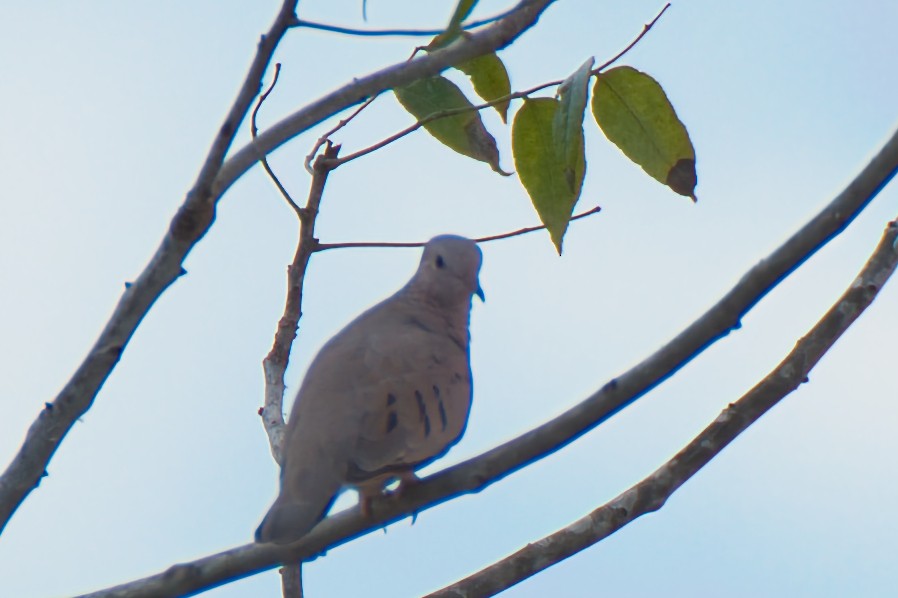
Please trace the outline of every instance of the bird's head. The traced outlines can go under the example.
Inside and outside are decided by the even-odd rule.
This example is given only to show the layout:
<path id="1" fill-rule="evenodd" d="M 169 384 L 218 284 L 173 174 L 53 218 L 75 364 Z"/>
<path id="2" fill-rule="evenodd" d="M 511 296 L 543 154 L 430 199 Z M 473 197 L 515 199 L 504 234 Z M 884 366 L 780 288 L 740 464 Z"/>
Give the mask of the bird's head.
<path id="1" fill-rule="evenodd" d="M 420 264 L 412 282 L 414 287 L 424 293 L 431 299 L 442 305 L 455 305 L 469 302 L 472 295 L 476 295 L 485 300 L 484 293 L 480 286 L 478 277 L 483 255 L 476 243 L 466 238 L 452 235 L 442 235 L 433 238 L 425 245 Z"/>

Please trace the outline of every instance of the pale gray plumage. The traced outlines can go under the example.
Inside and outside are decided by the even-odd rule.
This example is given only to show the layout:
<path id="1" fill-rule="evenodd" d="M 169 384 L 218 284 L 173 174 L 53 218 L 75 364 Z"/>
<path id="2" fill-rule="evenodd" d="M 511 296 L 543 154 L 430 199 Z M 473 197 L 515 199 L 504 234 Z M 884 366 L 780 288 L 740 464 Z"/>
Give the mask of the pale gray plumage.
<path id="1" fill-rule="evenodd" d="M 256 532 L 256 542 L 290 543 L 302 537 L 323 518 L 338 493 L 346 486 L 356 486 L 365 497 L 382 491 L 385 480 L 403 477 L 444 454 L 460 437 L 466 425 L 472 396 L 468 330 L 472 295 L 483 297 L 478 280 L 482 254 L 474 242 L 461 237 L 445 235 L 434 238 L 426 244 L 418 269 L 410 281 L 395 294 L 362 314 L 325 344 L 311 364 L 295 400 L 284 438 L 280 493 Z"/>

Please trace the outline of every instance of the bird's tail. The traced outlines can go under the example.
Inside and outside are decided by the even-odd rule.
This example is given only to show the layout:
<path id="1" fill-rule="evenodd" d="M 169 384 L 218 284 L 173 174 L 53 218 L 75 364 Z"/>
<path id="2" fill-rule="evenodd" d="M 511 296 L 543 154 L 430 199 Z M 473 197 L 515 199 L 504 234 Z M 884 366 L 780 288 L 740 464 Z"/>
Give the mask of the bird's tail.
<path id="1" fill-rule="evenodd" d="M 318 475 L 314 478 L 301 480 L 296 492 L 283 485 L 280 493 L 255 533 L 255 542 L 260 543 L 288 544 L 298 540 L 306 534 L 324 517 L 334 501 L 341 487 L 341 481 L 335 476 L 324 476 Z"/>

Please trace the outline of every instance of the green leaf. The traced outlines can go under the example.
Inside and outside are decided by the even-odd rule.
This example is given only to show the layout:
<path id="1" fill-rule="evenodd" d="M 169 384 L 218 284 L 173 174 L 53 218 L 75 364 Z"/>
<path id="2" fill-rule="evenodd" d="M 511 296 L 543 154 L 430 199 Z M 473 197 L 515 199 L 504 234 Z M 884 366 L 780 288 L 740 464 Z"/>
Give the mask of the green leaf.
<path id="1" fill-rule="evenodd" d="M 695 191 L 697 180 L 695 168 L 695 153 L 687 131 L 660 85 L 652 77 L 631 67 L 618 67 L 598 75 L 593 94 L 592 108 L 596 121 L 608 139 L 620 148 L 626 156 L 639 165 L 651 176 L 677 193 L 696 200 Z"/>
<path id="2" fill-rule="evenodd" d="M 500 98 L 509 95 L 511 92 L 509 76 L 505 66 L 499 57 L 494 52 L 470 60 L 456 66 L 456 68 L 466 74 L 472 82 L 475 92 L 488 103 Z M 507 100 L 493 106 L 499 114 L 505 124 L 506 123 L 509 101 Z"/>
<path id="3" fill-rule="evenodd" d="M 418 120 L 422 121 L 435 114 L 466 108 L 470 109 L 460 113 L 436 119 L 424 124 L 424 128 L 440 142 L 459 153 L 487 163 L 498 173 L 508 176 L 499 166 L 499 153 L 494 137 L 485 129 L 479 114 L 457 86 L 441 75 L 418 80 L 406 86 L 394 90 L 398 100 L 404 108 Z"/>
<path id="4" fill-rule="evenodd" d="M 447 31 L 461 31 L 461 23 L 470 15 L 479 0 L 459 0 L 454 12 L 447 27 Z"/>
<path id="5" fill-rule="evenodd" d="M 470 14 L 479 0 L 459 0 L 447 26 L 445 31 L 435 37 L 427 47 L 428 52 L 446 46 L 462 34 L 463 30 L 461 24 Z"/>
<path id="6" fill-rule="evenodd" d="M 581 190 L 585 172 L 584 142 L 582 133 L 572 139 L 573 149 L 559 146 L 555 131 L 555 124 L 563 102 L 551 98 L 525 99 L 524 104 L 515 116 L 512 128 L 512 148 L 517 172 L 541 220 L 548 230 L 560 256 L 563 238 Z"/>
<path id="7" fill-rule="evenodd" d="M 559 104 L 553 122 L 553 133 L 556 150 L 563 163 L 565 175 L 573 190 L 575 183 L 579 190 L 582 180 L 577 183 L 575 175 L 580 155 L 583 151 L 583 123 L 588 93 L 588 85 L 594 60 L 590 58 L 558 87 Z"/>

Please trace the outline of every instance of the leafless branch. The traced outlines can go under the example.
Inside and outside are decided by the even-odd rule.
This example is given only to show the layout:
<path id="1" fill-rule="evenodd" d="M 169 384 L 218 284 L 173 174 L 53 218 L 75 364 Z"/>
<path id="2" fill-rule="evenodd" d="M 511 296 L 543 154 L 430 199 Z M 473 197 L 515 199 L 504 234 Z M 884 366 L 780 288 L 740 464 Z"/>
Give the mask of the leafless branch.
<path id="1" fill-rule="evenodd" d="M 340 147 L 328 144 L 324 152 L 316 161 L 306 207 L 298 209 L 301 224 L 298 241 L 293 260 L 287 270 L 287 290 L 284 312 L 278 323 L 272 348 L 263 361 L 263 368 L 265 380 L 265 393 L 264 406 L 258 411 L 269 439 L 272 454 L 276 462 L 281 463 L 281 450 L 285 424 L 283 416 L 283 400 L 285 392 L 285 375 L 293 342 L 296 338 L 301 311 L 304 280 L 309 260 L 317 245 L 314 235 L 315 225 L 325 184 L 330 170 L 328 165 L 338 154 Z"/>
<path id="2" fill-rule="evenodd" d="M 320 136 L 307 156 L 304 162 L 307 171 L 311 174 L 313 173 L 312 162 L 320 149 L 335 133 L 346 126 L 374 101 L 379 96 L 375 95 L 367 99 L 355 110 L 346 118 L 341 120 L 333 127 Z"/>
<path id="3" fill-rule="evenodd" d="M 419 241 L 417 242 L 357 242 L 335 243 L 319 243 L 314 251 L 323 251 L 331 249 L 360 248 L 410 248 L 423 247 L 427 241 Z M 518 236 L 545 229 L 545 225 L 528 227 L 509 232 L 483 237 L 472 239 L 477 243 L 483 243 Z M 578 220 L 600 212 L 602 207 L 596 206 L 584 212 L 571 217 L 570 221 Z"/>
<path id="4" fill-rule="evenodd" d="M 300 541 L 288 547 L 249 544 L 187 563 L 175 565 L 162 573 L 96 593 L 93 597 L 162 597 L 186 594 L 275 567 L 279 563 L 310 559 L 324 551 L 415 513 L 431 508 L 462 494 L 476 492 L 570 443 L 598 425 L 669 377 L 706 348 L 739 326 L 741 317 L 793 271 L 847 226 L 898 172 L 898 136 L 897 132 L 853 181 L 829 204 L 778 248 L 753 268 L 716 304 L 671 341 L 632 369 L 606 384 L 591 396 L 552 420 L 483 454 L 434 474 L 405 489 L 400 497 L 373 500 L 370 517 L 363 517 L 357 507 L 328 517 Z"/>
<path id="5" fill-rule="evenodd" d="M 598 74 L 619 60 L 638 44 L 641 40 L 654 26 L 671 5 L 669 1 L 650 22 L 645 24 L 641 33 L 622 50 L 616 55 L 591 71 L 593 75 Z"/>
<path id="6" fill-rule="evenodd" d="M 79 367 L 52 402 L 47 403 L 29 429 L 24 443 L 0 479 L 0 534 L 19 506 L 45 475 L 50 460 L 73 425 L 91 406 L 95 397 L 119 360 L 132 335 L 155 301 L 179 277 L 185 273 L 182 264 L 187 255 L 212 225 L 219 193 L 213 190 L 220 175 L 224 158 L 261 87 L 261 83 L 275 50 L 294 16 L 296 0 L 284 0 L 270 30 L 262 36 L 246 76 L 210 148 L 195 182 L 179 209 L 154 256 L 135 281 L 127 285 L 109 321 Z"/>
<path id="7" fill-rule="evenodd" d="M 383 37 L 387 36 L 400 37 L 427 37 L 439 35 L 445 32 L 445 28 L 439 29 L 385 29 L 381 30 L 365 29 L 358 29 L 326 24 L 299 19 L 296 19 L 292 26 L 307 28 L 348 35 L 368 37 Z M 515 9 L 511 9 L 495 16 L 473 21 L 462 25 L 462 30 L 469 31 L 493 23 L 511 14 Z"/>
<path id="8" fill-rule="evenodd" d="M 253 140 L 258 136 L 257 117 L 259 110 L 267 98 L 274 89 L 277 83 L 281 67 L 281 63 L 276 63 L 272 82 L 267 90 L 260 95 L 251 116 L 251 133 Z M 261 156 L 260 161 L 264 169 L 290 207 L 298 214 L 301 210 L 271 168 L 265 156 Z"/>
<path id="9" fill-rule="evenodd" d="M 898 265 L 898 219 L 888 225 L 879 244 L 859 274 L 842 296 L 810 331 L 796 343 L 795 347 L 781 363 L 748 392 L 729 406 L 683 449 L 653 473 L 614 499 L 560 530 L 529 544 L 517 552 L 450 586 L 429 594 L 426 598 L 479 598 L 492 596 L 593 545 L 645 514 L 659 510 L 675 491 L 707 464 L 738 436 L 781 400 L 808 380 L 809 373 L 822 357 L 871 303 Z"/>

